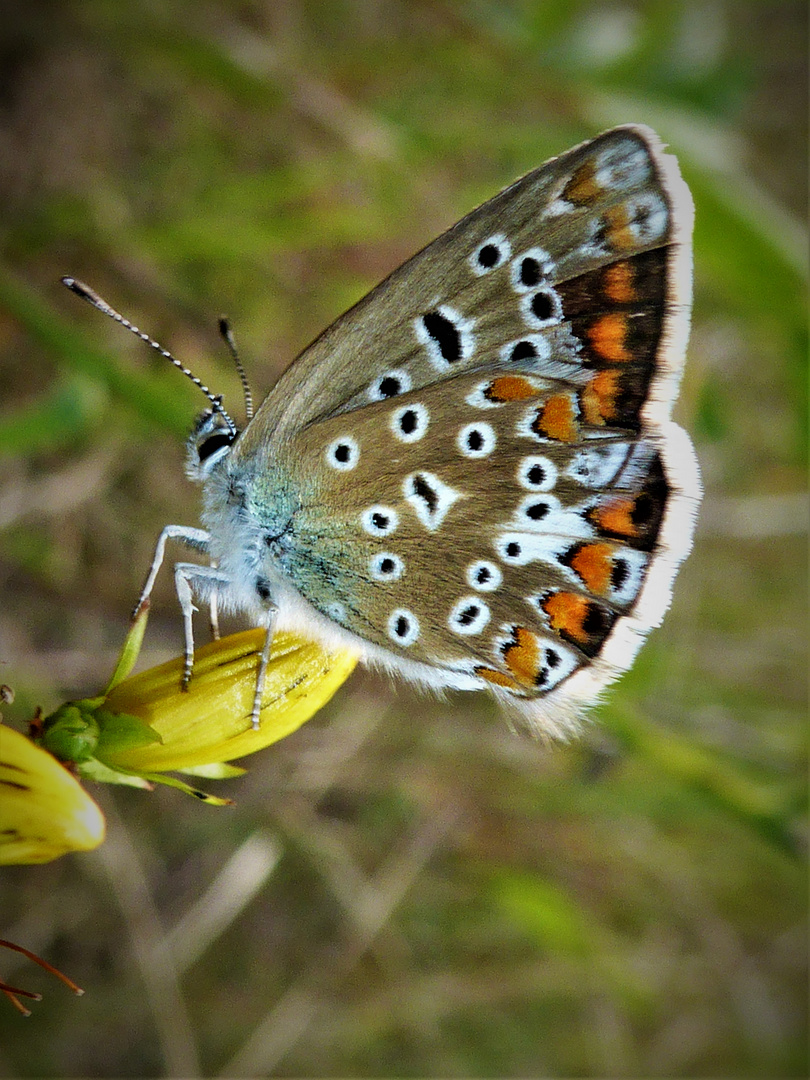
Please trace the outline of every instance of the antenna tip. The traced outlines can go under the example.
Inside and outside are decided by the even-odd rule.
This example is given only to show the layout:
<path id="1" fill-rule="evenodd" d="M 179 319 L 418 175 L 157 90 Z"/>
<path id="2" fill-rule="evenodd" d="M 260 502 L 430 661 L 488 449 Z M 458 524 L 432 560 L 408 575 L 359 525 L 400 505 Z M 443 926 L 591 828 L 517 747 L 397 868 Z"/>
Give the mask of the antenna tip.
<path id="1" fill-rule="evenodd" d="M 103 303 L 95 292 L 82 282 L 70 276 L 63 276 L 60 281 L 74 293 L 97 307 Z"/>

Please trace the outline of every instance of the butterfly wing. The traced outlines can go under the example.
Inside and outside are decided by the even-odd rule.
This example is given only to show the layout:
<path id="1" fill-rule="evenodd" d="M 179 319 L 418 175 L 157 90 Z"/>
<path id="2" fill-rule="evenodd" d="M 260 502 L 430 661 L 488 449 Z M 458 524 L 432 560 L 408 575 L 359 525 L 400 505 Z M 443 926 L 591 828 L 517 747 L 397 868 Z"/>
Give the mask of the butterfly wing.
<path id="1" fill-rule="evenodd" d="M 258 439 L 282 438 L 311 422 L 468 371 L 531 356 L 532 347 L 539 365 L 559 358 L 568 361 L 585 349 L 592 361 L 612 362 L 620 347 L 615 326 L 588 327 L 577 321 L 583 310 L 593 316 L 591 298 L 610 311 L 623 303 L 633 334 L 642 325 L 649 338 L 644 360 L 657 369 L 649 397 L 664 404 L 654 415 L 662 419 L 676 392 L 686 343 L 691 295 L 691 258 L 692 202 L 673 157 L 665 154 L 655 133 L 639 125 L 614 129 L 540 166 L 465 217 L 400 267 L 322 333 L 284 373 L 259 410 L 259 421 L 244 433 L 239 452 L 252 453 Z M 609 295 L 590 297 L 588 274 L 625 258 L 658 252 L 603 280 Z M 579 298 L 570 293 L 562 321 L 556 286 L 574 280 L 582 282 Z M 656 282 L 644 280 L 654 266 Z M 629 309 L 624 298 L 633 292 L 634 300 Z"/>
<path id="2" fill-rule="evenodd" d="M 466 688 L 489 687 L 517 705 L 538 729 L 559 732 L 574 727 L 579 710 L 630 665 L 645 634 L 664 617 L 676 569 L 689 550 L 700 486 L 689 438 L 668 419 L 684 359 L 691 288 L 691 201 L 673 160 L 662 154 L 656 136 L 642 128 L 613 130 L 539 168 L 478 209 L 404 265 L 324 333 L 287 371 L 235 447 L 233 460 L 257 475 L 274 471 L 296 495 L 290 527 L 272 550 L 294 588 L 317 611 L 353 636 L 368 656 L 429 684 Z"/>

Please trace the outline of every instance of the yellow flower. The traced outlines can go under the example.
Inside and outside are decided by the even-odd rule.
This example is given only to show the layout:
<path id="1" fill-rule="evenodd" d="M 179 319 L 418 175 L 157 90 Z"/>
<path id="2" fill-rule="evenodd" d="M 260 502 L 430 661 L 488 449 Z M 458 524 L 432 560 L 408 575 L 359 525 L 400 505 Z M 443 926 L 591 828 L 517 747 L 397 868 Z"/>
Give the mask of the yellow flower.
<path id="1" fill-rule="evenodd" d="M 61 760 L 73 761 L 80 775 L 97 780 L 147 787 L 154 781 L 177 787 L 207 802 L 219 804 L 230 801 L 209 796 L 164 773 L 175 770 L 215 779 L 238 775 L 244 770 L 223 763 L 255 752 L 292 733 L 328 701 L 356 666 L 356 656 L 344 651 L 328 653 L 315 643 L 285 632 L 276 633 L 267 670 L 258 730 L 252 727 L 251 714 L 260 651 L 264 640 L 264 630 L 249 630 L 208 644 L 196 651 L 193 674 L 187 690 L 182 689 L 183 660 L 177 659 L 128 678 L 139 651 L 147 619 L 145 612 L 131 628 L 109 686 L 100 697 L 67 703 L 44 721 L 41 742 Z"/>
<path id="2" fill-rule="evenodd" d="M 104 759 L 110 766 L 152 771 L 181 770 L 227 761 L 255 752 L 294 732 L 331 698 L 356 665 L 356 657 L 346 652 L 328 654 L 317 644 L 288 633 L 276 633 L 266 676 L 259 728 L 255 731 L 250 723 L 258 660 L 264 637 L 264 630 L 249 630 L 206 644 L 195 653 L 193 675 L 187 691 L 181 690 L 182 659 L 174 660 L 122 681 L 106 697 L 104 708 L 110 712 L 134 715 L 145 722 L 160 736 L 160 742 L 132 748 L 109 749 Z"/>
<path id="3" fill-rule="evenodd" d="M 105 824 L 102 812 L 70 772 L 51 755 L 20 733 L 0 723 L 0 864 L 25 863 L 44 863 L 72 851 L 90 850 L 98 846 L 105 837 Z"/>

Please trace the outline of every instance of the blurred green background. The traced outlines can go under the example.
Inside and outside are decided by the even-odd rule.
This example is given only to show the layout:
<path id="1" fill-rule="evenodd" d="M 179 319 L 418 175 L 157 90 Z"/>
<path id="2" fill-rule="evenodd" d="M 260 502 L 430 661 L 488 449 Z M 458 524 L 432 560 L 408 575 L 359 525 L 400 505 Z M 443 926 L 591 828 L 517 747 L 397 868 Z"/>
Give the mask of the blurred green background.
<path id="1" fill-rule="evenodd" d="M 57 284 L 64 272 L 84 278 L 239 407 L 239 387 L 214 325 L 227 312 L 258 395 L 326 324 L 418 247 L 522 172 L 604 128 L 631 121 L 650 123 L 678 156 L 697 206 L 695 324 L 678 418 L 695 434 L 707 492 L 693 553 L 679 576 L 672 611 L 576 745 L 545 747 L 510 732 L 488 698 L 456 696 L 438 703 L 366 672 L 355 675 L 326 710 L 294 736 L 248 761 L 249 775 L 216 787 L 238 800 L 230 811 L 202 806 L 175 793 L 92 789 L 108 814 L 109 838 L 98 852 L 0 872 L 0 935 L 41 952 L 87 988 L 81 1001 L 11 954 L 0 954 L 0 978 L 47 994 L 25 1021 L 0 997 L 0 1076 L 806 1076 L 805 726 L 806 692 L 806 198 L 807 36 L 805 3 L 396 2 L 34 0 L 4 5 L 0 35 L 0 576 L 0 678 L 18 694 L 5 719 L 23 728 L 33 709 L 98 690 L 108 676 L 161 525 L 197 522 L 197 491 L 183 479 L 183 438 L 202 401 L 185 379 Z M 158 587 L 143 660 L 151 664 L 181 651 L 181 626 L 167 572 Z"/>

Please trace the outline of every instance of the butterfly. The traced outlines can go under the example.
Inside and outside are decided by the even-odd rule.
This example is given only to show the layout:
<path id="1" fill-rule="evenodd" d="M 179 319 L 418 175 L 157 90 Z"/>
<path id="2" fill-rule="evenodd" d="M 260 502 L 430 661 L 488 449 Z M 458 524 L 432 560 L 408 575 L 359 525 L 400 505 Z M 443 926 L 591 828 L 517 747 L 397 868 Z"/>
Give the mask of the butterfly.
<path id="1" fill-rule="evenodd" d="M 257 723 L 263 679 L 275 627 L 291 628 L 431 689 L 489 690 L 537 733 L 569 735 L 608 685 L 630 667 L 648 632 L 660 623 L 670 603 L 675 574 L 691 546 L 701 487 L 695 452 L 687 434 L 670 419 L 684 364 L 690 322 L 692 200 L 675 162 L 648 127 L 614 128 L 542 165 L 479 207 L 406 262 L 322 333 L 279 379 L 242 431 L 206 387 L 212 406 L 199 418 L 188 443 L 187 473 L 203 487 L 202 529 L 171 525 L 163 530 L 140 604 L 146 603 L 169 539 L 207 555 L 211 564 L 178 563 L 175 576 L 186 628 L 187 679 L 193 662 L 193 596 L 208 597 L 268 628 L 252 715 Z"/>

